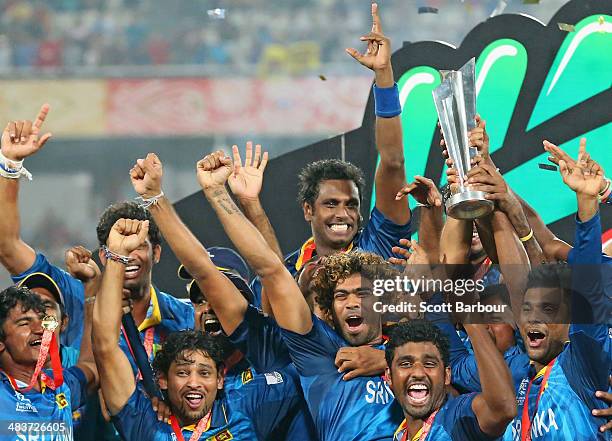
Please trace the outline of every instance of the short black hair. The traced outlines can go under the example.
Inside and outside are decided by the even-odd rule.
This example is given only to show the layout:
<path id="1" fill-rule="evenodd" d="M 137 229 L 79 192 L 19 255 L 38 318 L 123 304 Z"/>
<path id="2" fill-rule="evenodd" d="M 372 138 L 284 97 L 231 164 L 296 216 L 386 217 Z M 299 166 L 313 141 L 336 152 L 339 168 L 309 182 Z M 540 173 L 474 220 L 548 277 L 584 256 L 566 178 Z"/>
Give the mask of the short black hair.
<path id="1" fill-rule="evenodd" d="M 22 312 L 26 312 L 32 310 L 38 313 L 42 316 L 45 314 L 46 309 L 43 301 L 39 295 L 25 287 L 12 286 L 0 292 L 0 340 L 4 342 L 6 335 L 5 337 L 3 326 L 11 311 L 13 309 L 19 304 L 22 308 Z"/>
<path id="2" fill-rule="evenodd" d="M 184 330 L 169 334 L 162 347 L 157 353 L 152 364 L 153 369 L 158 377 L 160 374 L 167 375 L 172 363 L 180 360 L 185 352 L 200 351 L 210 357 L 214 362 L 218 372 L 221 372 L 224 358 L 224 351 L 223 342 L 218 337 L 207 335 L 200 331 L 194 330 Z"/>
<path id="3" fill-rule="evenodd" d="M 313 205 L 319 193 L 320 182 L 326 180 L 349 180 L 354 182 L 358 189 L 359 199 L 361 199 L 365 185 L 365 181 L 363 173 L 358 167 L 351 163 L 336 159 L 326 159 L 317 161 L 309 164 L 302 169 L 299 174 L 299 180 L 298 201 L 301 205 L 305 203 Z"/>
<path id="4" fill-rule="evenodd" d="M 406 322 L 402 322 L 394 326 L 390 334 L 390 338 L 385 349 L 385 356 L 388 366 L 391 367 L 396 348 L 411 342 L 431 342 L 438 348 L 445 367 L 449 366 L 450 358 L 450 346 L 448 337 L 436 326 L 427 320 L 411 320 Z"/>
<path id="5" fill-rule="evenodd" d="M 502 303 L 506 305 L 511 305 L 510 300 L 510 295 L 507 286 L 503 283 L 497 284 L 487 285 L 479 296 L 481 301 L 487 300 L 494 297 L 499 297 Z"/>
<path id="6" fill-rule="evenodd" d="M 537 266 L 529 272 L 526 290 L 533 288 L 558 288 L 562 290 L 564 294 L 570 294 L 572 286 L 571 281 L 572 274 L 570 265 L 563 263 L 556 263 L 554 264 L 545 264 Z"/>
<path id="7" fill-rule="evenodd" d="M 150 241 L 153 246 L 161 244 L 161 234 L 158 227 L 147 209 L 143 208 L 133 201 L 123 201 L 109 206 L 102 214 L 96 229 L 99 246 L 106 245 L 110 231 L 117 220 L 122 218 L 140 220 L 149 220 L 149 230 L 148 234 Z"/>

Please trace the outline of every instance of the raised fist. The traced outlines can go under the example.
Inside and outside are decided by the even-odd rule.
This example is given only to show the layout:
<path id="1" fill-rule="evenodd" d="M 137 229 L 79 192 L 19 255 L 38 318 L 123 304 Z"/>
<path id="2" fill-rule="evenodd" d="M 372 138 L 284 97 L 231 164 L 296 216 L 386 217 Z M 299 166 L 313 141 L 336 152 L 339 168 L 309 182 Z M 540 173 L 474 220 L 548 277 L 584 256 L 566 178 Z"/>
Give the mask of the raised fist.
<path id="1" fill-rule="evenodd" d="M 92 258 L 92 252 L 81 246 L 73 246 L 65 252 L 65 264 L 68 271 L 71 275 L 84 283 L 90 282 L 100 276 L 101 272 L 97 264 Z"/>
<path id="2" fill-rule="evenodd" d="M 129 255 L 133 251 L 140 247 L 147 239 L 149 227 L 149 220 L 142 221 L 138 220 L 128 219 L 121 218 L 115 222 L 109 234 L 107 242 L 107 246 L 110 251 L 125 256 Z"/>
<path id="3" fill-rule="evenodd" d="M 1 141 L 1 150 L 3 155 L 8 159 L 12 161 L 20 161 L 29 156 L 37 152 L 51 138 L 51 134 L 47 133 L 39 137 L 42 126 L 50 109 L 49 104 L 44 104 L 41 108 L 34 122 L 28 120 L 22 121 L 13 121 L 7 124 L 2 134 Z"/>
<path id="4" fill-rule="evenodd" d="M 136 163 L 130 171 L 130 177 L 134 190 L 143 198 L 148 199 L 158 195 L 161 193 L 161 185 L 163 173 L 163 167 L 161 161 L 155 153 L 148 153 L 145 159 L 137 159 Z"/>
<path id="5" fill-rule="evenodd" d="M 223 151 L 219 150 L 206 156 L 197 163 L 197 176 L 200 186 L 205 190 L 213 187 L 224 186 L 233 170 L 231 158 L 225 155 Z"/>

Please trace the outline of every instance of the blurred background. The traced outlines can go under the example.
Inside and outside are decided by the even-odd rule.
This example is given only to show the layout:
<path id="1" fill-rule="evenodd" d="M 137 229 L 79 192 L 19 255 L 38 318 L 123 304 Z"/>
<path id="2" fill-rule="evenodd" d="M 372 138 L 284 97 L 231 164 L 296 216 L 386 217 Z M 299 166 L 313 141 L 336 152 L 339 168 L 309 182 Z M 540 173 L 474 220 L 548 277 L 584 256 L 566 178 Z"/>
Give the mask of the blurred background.
<path id="1" fill-rule="evenodd" d="M 55 136 L 40 153 L 25 162 L 35 179 L 31 182 L 22 181 L 20 200 L 23 239 L 62 267 L 64 250 L 79 243 L 91 249 L 96 247 L 95 229 L 100 213 L 112 202 L 135 197 L 127 175 L 135 159 L 151 151 L 157 152 L 164 163 L 164 190 L 174 202 L 198 190 L 194 169 L 195 162 L 208 152 L 253 140 L 263 145 L 273 157 L 360 126 L 373 75 L 344 52 L 346 46 L 365 50 L 358 37 L 371 29 L 370 1 L 366 0 L 173 0 L 0 0 L 0 124 L 13 119 L 33 119 L 42 102 L 52 104 L 46 126 Z M 523 4 L 522 0 L 380 0 L 379 7 L 384 32 L 390 37 L 395 51 L 406 41 L 437 40 L 458 46 L 469 30 L 495 13 L 524 13 L 546 23 L 566 1 L 544 0 L 534 4 Z M 438 13 L 419 13 L 421 7 L 437 8 Z M 11 281 L 0 267 L 2 287 Z"/>

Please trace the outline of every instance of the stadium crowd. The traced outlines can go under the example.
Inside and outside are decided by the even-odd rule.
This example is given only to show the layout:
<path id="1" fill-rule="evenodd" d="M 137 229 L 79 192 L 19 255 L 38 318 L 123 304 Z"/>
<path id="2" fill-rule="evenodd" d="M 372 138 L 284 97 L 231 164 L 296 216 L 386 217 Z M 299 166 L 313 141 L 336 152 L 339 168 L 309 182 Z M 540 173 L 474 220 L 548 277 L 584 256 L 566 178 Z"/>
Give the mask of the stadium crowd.
<path id="1" fill-rule="evenodd" d="M 16 283 L 0 292 L 0 439 L 238 440 L 606 440 L 612 428 L 610 309 L 610 256 L 602 253 L 600 205 L 610 203 L 611 182 L 582 139 L 577 159 L 546 140 L 542 143 L 567 187 L 576 194 L 575 242 L 571 245 L 556 238 L 536 212 L 507 185 L 490 156 L 485 123 L 478 116 L 468 138 L 478 153 L 464 183 L 442 142 L 441 153 L 448 162 L 449 188 L 441 192 L 428 177 L 405 175 L 399 96 L 392 69 L 390 44 L 373 4 L 371 31 L 363 35 L 367 51 L 346 50 L 356 61 L 375 73 L 376 145 L 380 158 L 375 177 L 376 204 L 366 221 L 359 215 L 366 181 L 360 168 L 335 158 L 306 164 L 298 178 L 300 204 L 313 233 L 298 250 L 284 256 L 259 198 L 269 156 L 259 145 L 210 153 L 196 163 L 197 181 L 237 251 L 201 243 L 182 221 L 163 191 L 163 164 L 154 152 L 136 160 L 128 174 L 138 201 L 115 202 L 102 213 L 96 230 L 99 266 L 89 250 L 77 245 L 66 251 L 65 270 L 53 265 L 20 237 L 19 179 L 30 176 L 23 162 L 33 155 L 44 155 L 42 148 L 52 137 L 43 128 L 51 106 L 44 104 L 34 121 L 10 120 L 2 133 L 0 164 L 0 261 Z M 436 288 L 414 290 L 420 310 L 383 315 L 375 311 L 377 285 L 398 277 L 471 281 L 485 289 L 461 295 L 461 303 L 475 308 L 468 314 L 442 305 L 459 305 L 455 292 Z M 188 281 L 189 303 L 154 287 L 151 276 L 160 257 L 162 237 L 181 263 L 178 276 Z M 463 185 L 486 193 L 493 212 L 474 221 L 444 216 L 445 200 Z M 411 240 L 415 219 L 405 198 L 419 202 L 419 241 Z M 392 289 L 385 298 L 390 304 L 403 297 Z M 484 314 L 474 306 L 486 305 Z"/>
<path id="2" fill-rule="evenodd" d="M 347 37 L 365 28 L 367 17 L 349 0 L 265 2 L 261 0 L 210 1 L 116 0 L 7 0 L 0 3 L 0 72 L 10 72 L 15 69 L 39 71 L 52 70 L 66 71 L 80 67 L 162 65 L 189 65 L 218 66 L 225 73 L 229 67 L 234 75 L 253 74 L 253 65 L 274 63 L 283 67 L 282 72 L 294 74 L 310 73 L 321 64 L 343 61 L 343 49 L 348 42 Z M 458 44 L 465 34 L 465 13 L 484 21 L 499 3 L 494 0 L 457 2 L 451 1 L 429 2 L 440 10 L 441 19 L 435 14 L 418 16 L 415 3 L 393 0 L 386 3 L 387 9 L 397 11 L 387 19 L 387 34 L 397 42 L 419 38 L 413 29 L 421 21 L 431 33 L 420 38 L 442 39 Z M 307 65 L 291 66 L 295 58 L 309 58 Z M 258 72 L 269 73 L 269 68 Z M 214 10 L 224 11 L 215 15 Z"/>

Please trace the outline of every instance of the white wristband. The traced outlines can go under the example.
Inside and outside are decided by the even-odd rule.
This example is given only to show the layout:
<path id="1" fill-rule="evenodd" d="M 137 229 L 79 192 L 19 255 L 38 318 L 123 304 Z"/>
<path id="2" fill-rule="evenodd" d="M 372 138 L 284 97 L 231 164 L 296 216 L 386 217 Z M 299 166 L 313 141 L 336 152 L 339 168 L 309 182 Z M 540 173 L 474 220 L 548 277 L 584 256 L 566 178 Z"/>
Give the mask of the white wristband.
<path id="1" fill-rule="evenodd" d="M 10 179 L 18 179 L 24 176 L 29 180 L 32 180 L 32 176 L 30 172 L 23 166 L 23 160 L 19 161 L 10 160 L 3 155 L 0 149 L 0 176 Z"/>
<path id="2" fill-rule="evenodd" d="M 162 190 L 159 194 L 150 198 L 144 198 L 141 196 L 135 198 L 138 202 L 140 207 L 147 209 L 151 206 L 157 204 L 159 200 L 160 199 L 164 196 L 164 192 Z"/>

